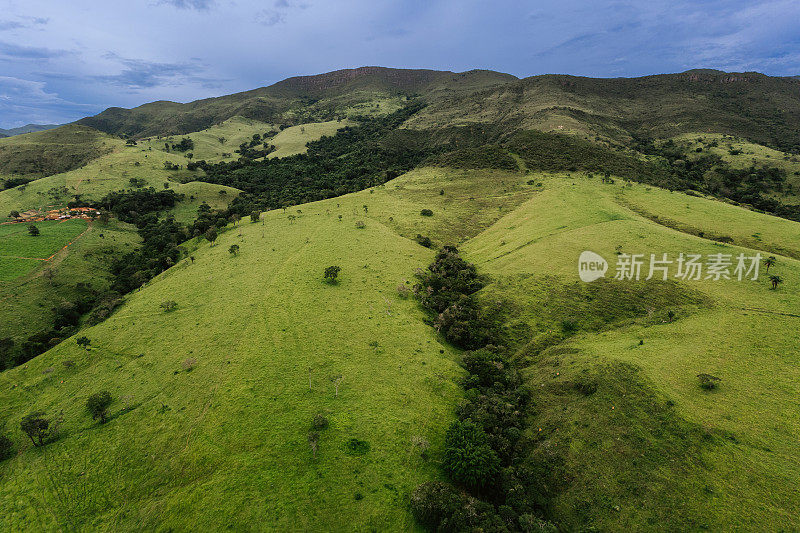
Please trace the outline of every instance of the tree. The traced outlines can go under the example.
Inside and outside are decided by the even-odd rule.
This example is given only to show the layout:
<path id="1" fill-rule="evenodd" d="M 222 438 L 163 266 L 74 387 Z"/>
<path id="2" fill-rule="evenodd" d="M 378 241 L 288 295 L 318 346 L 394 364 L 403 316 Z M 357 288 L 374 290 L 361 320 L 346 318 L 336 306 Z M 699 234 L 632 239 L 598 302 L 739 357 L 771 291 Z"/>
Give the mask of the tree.
<path id="1" fill-rule="evenodd" d="M 324 272 L 324 279 L 332 284 L 336 283 L 341 267 L 333 265 L 326 268 Z"/>
<path id="2" fill-rule="evenodd" d="M 174 310 L 177 306 L 177 302 L 170 300 L 166 300 L 168 301 L 164 301 L 160 304 L 160 308 L 161 308 L 166 312 L 170 312 Z"/>
<path id="3" fill-rule="evenodd" d="M 770 275 L 769 277 L 771 284 L 771 289 L 773 290 L 777 289 L 778 285 L 782 283 L 783 283 L 783 279 L 780 276 L 776 275 Z"/>
<path id="4" fill-rule="evenodd" d="M 433 216 L 433 211 L 429 209 L 422 209 L 420 213 L 423 217 L 424 216 L 428 217 Z"/>
<path id="5" fill-rule="evenodd" d="M 776 261 L 776 259 L 774 256 L 770 256 L 764 260 L 764 264 L 766 267 L 766 272 L 768 273 L 770 267 L 775 265 Z"/>
<path id="6" fill-rule="evenodd" d="M 707 390 L 711 390 L 716 388 L 719 381 L 721 381 L 721 378 L 706 373 L 702 373 L 697 375 L 698 380 L 699 378 L 701 388 Z"/>
<path id="7" fill-rule="evenodd" d="M 108 409 L 112 401 L 112 397 L 109 391 L 101 391 L 90 396 L 87 400 L 87 409 L 92 415 L 93 420 L 99 419 L 101 424 L 106 422 L 108 413 Z"/>
<path id="8" fill-rule="evenodd" d="M 472 488 L 480 487 L 492 481 L 499 472 L 500 468 L 500 461 L 496 453 L 488 443 L 488 439 L 485 432 L 470 420 L 454 422 L 447 431 L 445 438 L 445 448 L 442 466 L 453 481 Z"/>
<path id="9" fill-rule="evenodd" d="M 318 447 L 319 435 L 319 431 L 310 431 L 308 435 L 308 439 L 310 447 L 312 451 L 314 459 L 316 459 Z"/>
<path id="10" fill-rule="evenodd" d="M 254 223 L 258 222 L 260 219 L 260 211 L 252 211 L 250 215 L 251 222 Z"/>
<path id="11" fill-rule="evenodd" d="M 89 338 L 85 336 L 81 336 L 76 339 L 76 343 L 83 348 L 89 351 L 89 347 L 91 342 Z"/>
<path id="12" fill-rule="evenodd" d="M 213 245 L 214 241 L 217 239 L 218 235 L 216 228 L 212 226 L 212 227 L 208 228 L 204 234 L 204 237 Z"/>
<path id="13" fill-rule="evenodd" d="M 9 213 L 8 217 L 11 218 L 16 218 L 14 219 L 20 218 L 20 214 L 19 211 L 15 210 L 13 210 Z"/>
<path id="14" fill-rule="evenodd" d="M 31 223 L 28 227 L 28 232 L 30 236 L 34 236 L 35 237 L 40 235 L 40 231 L 38 227 Z"/>
<path id="15" fill-rule="evenodd" d="M 239 245 L 237 244 L 232 244 L 229 249 L 229 253 L 234 256 L 236 256 L 238 253 L 239 249 Z"/>
<path id="16" fill-rule="evenodd" d="M 50 420 L 45 417 L 43 412 L 39 411 L 24 416 L 20 423 L 21 430 L 29 437 L 35 446 L 41 446 L 44 444 L 44 440 L 49 434 Z"/>

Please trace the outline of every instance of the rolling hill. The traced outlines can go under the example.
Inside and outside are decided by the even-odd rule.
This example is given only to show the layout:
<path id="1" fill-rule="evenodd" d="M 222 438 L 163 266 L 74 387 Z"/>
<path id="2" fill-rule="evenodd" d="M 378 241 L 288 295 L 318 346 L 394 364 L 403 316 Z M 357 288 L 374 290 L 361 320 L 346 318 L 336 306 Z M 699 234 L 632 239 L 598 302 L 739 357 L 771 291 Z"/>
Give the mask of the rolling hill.
<path id="1" fill-rule="evenodd" d="M 57 441 L 38 449 L 17 435 L 18 455 L 4 463 L 0 492 L 13 505 L 3 518 L 6 529 L 35 520 L 45 528 L 130 529 L 144 527 L 192 529 L 205 525 L 268 523 L 277 527 L 406 529 L 413 524 L 404 500 L 415 484 L 437 476 L 435 467 L 415 453 L 412 436 L 428 440 L 433 461 L 441 452 L 443 430 L 458 399 L 459 353 L 441 341 L 413 302 L 400 297 L 395 287 L 411 279 L 416 268 L 430 262 L 431 252 L 411 241 L 420 232 L 439 242 L 461 242 L 465 255 L 491 278 L 480 298 L 505 301 L 506 324 L 533 395 L 529 438 L 533 444 L 527 461 L 548 466 L 550 488 L 548 518 L 568 528 L 589 524 L 601 529 L 700 528 L 770 529 L 798 524 L 793 418 L 790 399 L 797 396 L 795 354 L 797 294 L 792 288 L 770 292 L 766 281 L 697 282 L 579 285 L 575 268 L 579 251 L 590 248 L 611 259 L 617 251 L 713 252 L 747 250 L 699 238 L 653 222 L 626 206 L 646 203 L 677 220 L 701 208 L 718 218 L 737 217 L 741 208 L 639 185 L 609 185 L 583 175 L 535 175 L 498 171 L 430 169 L 417 170 L 378 188 L 298 207 L 292 216 L 272 210 L 259 221 L 231 227 L 213 244 L 191 244 L 194 261 L 184 260 L 129 297 L 110 320 L 81 332 L 92 341 L 87 352 L 70 339 L 24 366 L 0 374 L 5 431 L 11 433 L 22 415 L 37 409 L 64 418 Z M 87 394 L 105 388 L 116 397 L 108 424 L 96 425 L 82 409 Z M 306 439 L 315 412 L 327 416 L 331 427 L 321 431 L 317 459 Z M 769 217 L 753 224 L 772 225 L 775 237 L 796 235 L 799 224 Z M 723 377 L 717 391 L 703 392 L 694 376 L 703 371 Z M 780 255 L 777 268 L 788 279 L 797 279 L 800 263 Z M 342 267 L 338 285 L 322 282 L 322 268 L 331 263 Z M 542 341 L 568 319 L 577 323 L 569 334 Z M 576 387 L 584 379 L 594 383 L 590 393 Z M 176 310 L 165 312 L 160 303 L 174 299 Z M 432 218 L 418 215 L 422 207 L 433 210 Z M 756 346 L 772 346 L 767 355 Z"/>
<path id="2" fill-rule="evenodd" d="M 521 79 L 491 71 L 450 72 L 364 67 L 290 79 L 253 91 L 188 103 L 156 102 L 133 109 L 113 108 L 61 128 L 0 139 L 0 289 L 0 356 L 24 344 L 40 354 L 0 373 L 0 522 L 1 530 L 231 530 L 792 531 L 800 528 L 797 403 L 800 254 L 800 100 L 798 79 L 703 70 L 638 78 L 598 79 L 552 74 Z M 70 204 L 105 211 L 97 219 L 38 222 L 39 236 L 13 220 Z M 727 276 L 674 276 L 687 255 L 732 260 Z M 578 260 L 588 250 L 609 262 L 604 279 L 579 281 Z M 86 400 L 104 390 L 112 397 L 106 420 L 92 418 Z M 636 253 L 644 260 L 640 279 L 615 278 L 618 265 Z M 731 272 L 739 255 L 755 258 L 761 276 L 739 279 Z M 489 465 L 477 484 L 457 478 L 462 463 Z M 33 413 L 48 420 L 42 442 L 22 431 Z M 670 276 L 646 275 L 651 260 L 669 256 Z M 471 352 L 463 340 L 481 334 L 483 343 Z M 437 310 L 425 301 L 453 297 Z"/>
<path id="3" fill-rule="evenodd" d="M 27 124 L 27 125 L 15 128 L 5 129 L 0 128 L 0 136 L 10 136 L 41 131 L 45 131 L 51 129 L 59 127 L 59 125 L 53 124 L 42 125 L 38 124 Z"/>

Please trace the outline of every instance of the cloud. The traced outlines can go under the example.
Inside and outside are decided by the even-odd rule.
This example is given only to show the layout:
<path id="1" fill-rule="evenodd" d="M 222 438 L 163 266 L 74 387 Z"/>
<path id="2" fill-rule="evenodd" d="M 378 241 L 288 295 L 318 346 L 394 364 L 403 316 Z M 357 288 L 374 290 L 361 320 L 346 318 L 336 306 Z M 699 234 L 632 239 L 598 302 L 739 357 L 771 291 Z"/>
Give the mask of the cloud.
<path id="1" fill-rule="evenodd" d="M 119 62 L 123 68 L 118 74 L 91 76 L 95 81 L 129 89 L 133 92 L 142 89 L 167 86 L 177 86 L 189 83 L 195 83 L 207 88 L 219 87 L 221 83 L 228 80 L 216 77 L 202 75 L 208 68 L 196 59 L 189 62 L 176 63 L 153 62 L 140 59 L 133 59 L 120 57 L 110 52 L 104 57 Z"/>
<path id="2" fill-rule="evenodd" d="M 60 57 L 70 54 L 69 50 L 55 50 L 47 48 L 39 47 L 22 46 L 11 43 L 0 41 L 0 58 L 15 59 L 23 60 L 28 59 L 48 59 Z"/>
<path id="3" fill-rule="evenodd" d="M 288 0 L 276 0 L 273 4 L 273 8 L 260 10 L 255 15 L 256 21 L 265 26 L 273 26 L 285 23 L 287 12 L 291 9 L 306 9 L 311 5 L 304 2 L 295 2 Z"/>
<path id="4" fill-rule="evenodd" d="M 0 31 L 4 31 L 12 29 L 16 29 L 24 27 L 23 24 L 17 21 L 8 21 L 0 20 Z"/>
<path id="5" fill-rule="evenodd" d="M 192 9 L 200 11 L 208 10 L 216 4 L 215 0 L 160 0 L 157 5 L 170 5 L 176 8 L 188 10 Z"/>
<path id="6" fill-rule="evenodd" d="M 0 116 L 2 120 L 0 127 L 15 127 L 30 123 L 62 123 L 71 121 L 90 112 L 94 111 L 94 107 L 65 100 L 56 93 L 47 90 L 44 82 L 23 79 L 7 76 L 0 76 Z"/>
<path id="7" fill-rule="evenodd" d="M 16 29 L 27 28 L 34 26 L 47 24 L 50 19 L 39 17 L 20 17 L 24 22 L 17 20 L 0 20 L 0 31 L 4 31 Z"/>

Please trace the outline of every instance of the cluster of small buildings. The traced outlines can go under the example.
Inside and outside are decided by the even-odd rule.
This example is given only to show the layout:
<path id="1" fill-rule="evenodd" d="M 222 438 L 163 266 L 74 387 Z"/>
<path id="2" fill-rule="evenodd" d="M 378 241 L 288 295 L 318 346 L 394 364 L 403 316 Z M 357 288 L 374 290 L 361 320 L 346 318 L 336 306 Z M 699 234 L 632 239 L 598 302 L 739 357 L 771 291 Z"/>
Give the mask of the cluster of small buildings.
<path id="1" fill-rule="evenodd" d="M 101 214 L 95 208 L 83 207 L 76 207 L 74 208 L 64 208 L 45 211 L 32 210 L 21 212 L 19 217 L 11 222 L 29 223 L 32 222 L 37 222 L 49 220 L 64 220 L 78 218 L 90 220 Z"/>

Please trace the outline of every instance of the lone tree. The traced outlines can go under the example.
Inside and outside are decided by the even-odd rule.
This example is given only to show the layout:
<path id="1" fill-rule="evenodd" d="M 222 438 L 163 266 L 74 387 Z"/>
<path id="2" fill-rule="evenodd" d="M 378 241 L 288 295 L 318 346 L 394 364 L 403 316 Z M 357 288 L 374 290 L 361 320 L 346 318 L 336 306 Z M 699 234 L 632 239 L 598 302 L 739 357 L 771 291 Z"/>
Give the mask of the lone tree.
<path id="1" fill-rule="evenodd" d="M 433 216 L 433 211 L 429 209 L 422 209 L 420 213 L 422 217 L 423 216 L 427 216 L 428 217 Z"/>
<path id="2" fill-rule="evenodd" d="M 204 233 L 204 237 L 213 245 L 214 242 L 217 238 L 218 234 L 216 228 L 212 226 Z"/>
<path id="3" fill-rule="evenodd" d="M 324 278 L 327 282 L 332 284 L 336 283 L 341 267 L 333 265 L 326 268 L 324 272 Z"/>
<path id="4" fill-rule="evenodd" d="M 309 444 L 313 454 L 313 457 L 316 461 L 318 446 L 319 436 L 320 436 L 318 431 L 309 431 L 308 438 Z"/>
<path id="5" fill-rule="evenodd" d="M 81 336 L 76 339 L 76 343 L 83 348 L 89 351 L 89 347 L 91 342 L 89 338 L 85 336 Z"/>
<path id="6" fill-rule="evenodd" d="M 8 217 L 11 218 L 16 218 L 14 219 L 20 218 L 20 214 L 19 211 L 15 210 L 13 210 L 9 213 Z"/>
<path id="7" fill-rule="evenodd" d="M 236 256 L 238 253 L 240 248 L 238 244 L 232 244 L 229 249 L 229 253 L 234 256 Z"/>
<path id="8" fill-rule="evenodd" d="M 771 290 L 773 290 L 777 289 L 778 285 L 782 283 L 783 283 L 783 279 L 780 276 L 776 275 L 770 275 L 769 277 L 771 284 Z"/>
<path id="9" fill-rule="evenodd" d="M 168 301 L 164 301 L 160 304 L 160 308 L 161 308 L 166 312 L 170 312 L 177 308 L 177 302 L 170 300 L 166 300 Z"/>
<path id="10" fill-rule="evenodd" d="M 770 267 L 775 265 L 776 261 L 776 259 L 774 256 L 770 256 L 764 260 L 764 264 L 766 268 L 766 272 L 768 273 Z"/>
<path id="11" fill-rule="evenodd" d="M 716 388 L 718 384 L 721 380 L 721 378 L 706 373 L 702 373 L 697 375 L 697 377 L 699 380 L 701 388 L 708 390 L 712 390 Z"/>
<path id="12" fill-rule="evenodd" d="M 49 434 L 50 420 L 45 417 L 43 412 L 39 411 L 24 416 L 20 423 L 21 430 L 30 438 L 35 446 L 41 446 L 44 444 L 44 440 Z"/>
<path id="13" fill-rule="evenodd" d="M 90 396 L 87 400 L 87 409 L 92 415 L 93 420 L 99 419 L 101 424 L 107 422 L 108 409 L 112 401 L 112 397 L 109 391 L 101 391 Z"/>
<path id="14" fill-rule="evenodd" d="M 40 231 L 38 227 L 31 223 L 28 227 L 28 232 L 30 236 L 34 236 L 35 237 L 40 235 Z"/>

